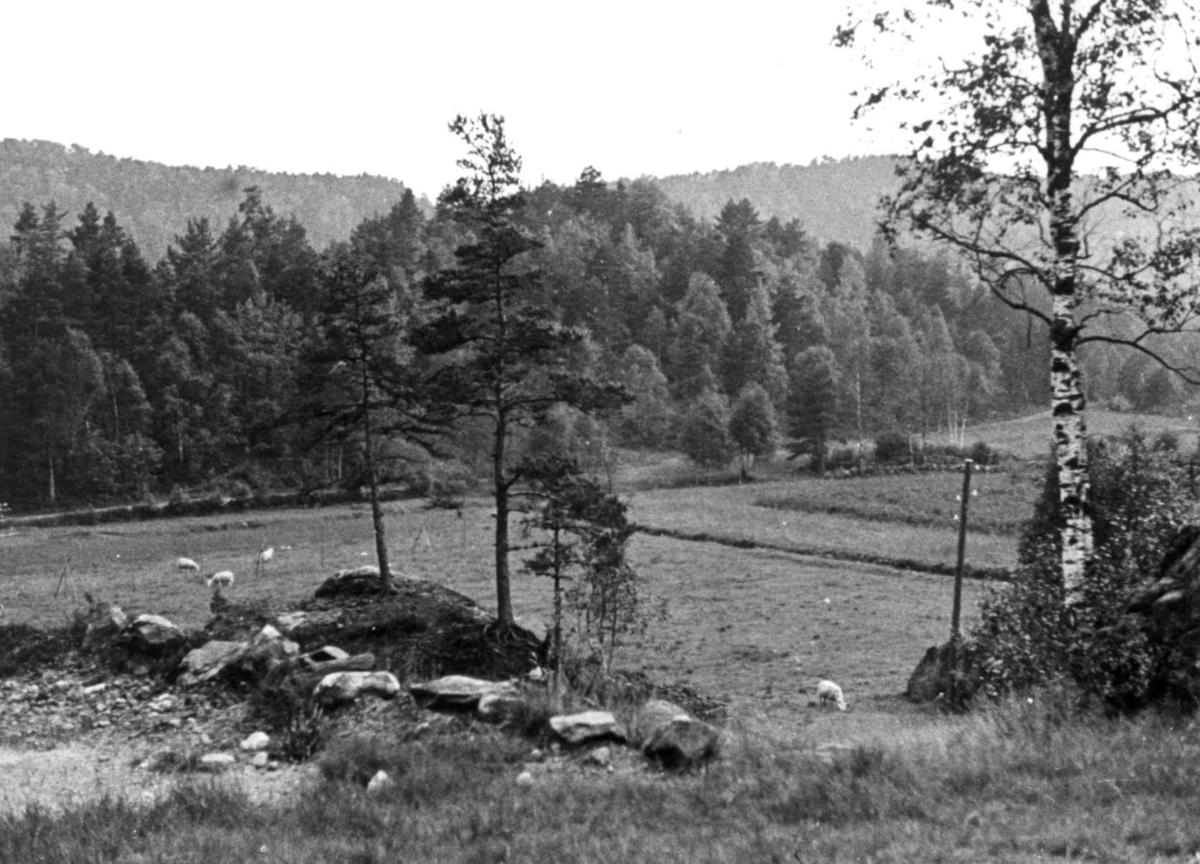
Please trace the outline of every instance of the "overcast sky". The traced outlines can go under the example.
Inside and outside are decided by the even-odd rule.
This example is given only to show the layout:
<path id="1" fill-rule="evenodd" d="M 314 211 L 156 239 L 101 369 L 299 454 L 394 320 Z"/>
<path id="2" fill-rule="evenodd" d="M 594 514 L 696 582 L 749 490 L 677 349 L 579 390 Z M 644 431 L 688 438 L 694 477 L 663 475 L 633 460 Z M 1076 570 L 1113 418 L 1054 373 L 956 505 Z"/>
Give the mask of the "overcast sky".
<path id="1" fill-rule="evenodd" d="M 325 0 L 321 3 L 211 0 L 13 3 L 4 13 L 6 85 L 0 111 L 0 137 L 46 140 L 170 165 L 239 166 L 297 173 L 374 174 L 395 178 L 431 198 L 460 174 L 454 163 L 463 151 L 446 127 L 455 114 L 504 114 L 510 141 L 524 160 L 523 181 L 569 183 L 589 164 L 610 178 L 712 171 L 760 161 L 805 164 L 818 157 L 895 152 L 899 146 L 850 122 L 851 90 L 864 76 L 856 54 L 829 46 L 835 25 L 844 19 L 843 3 L 754 0 L 709 5 L 619 0 L 602 4 L 533 0 L 475 2 Z"/>

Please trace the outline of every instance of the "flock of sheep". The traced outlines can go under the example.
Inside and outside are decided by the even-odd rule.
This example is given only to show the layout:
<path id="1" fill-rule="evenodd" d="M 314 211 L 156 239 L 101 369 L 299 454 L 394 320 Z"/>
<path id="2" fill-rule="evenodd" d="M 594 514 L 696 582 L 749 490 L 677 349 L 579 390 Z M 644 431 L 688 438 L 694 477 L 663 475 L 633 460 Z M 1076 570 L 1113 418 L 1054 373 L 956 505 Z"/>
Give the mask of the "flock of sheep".
<path id="1" fill-rule="evenodd" d="M 232 570 L 222 570 L 211 574 L 205 578 L 206 585 L 218 593 L 223 589 L 232 587 L 236 579 Z M 254 563 L 255 573 L 259 572 L 261 567 L 273 559 L 275 552 L 274 547 L 265 547 L 255 556 Z M 199 573 L 200 569 L 199 563 L 190 558 L 181 557 L 177 559 L 177 569 L 182 572 L 193 573 Z"/>
<path id="2" fill-rule="evenodd" d="M 819 706 L 823 708 L 832 706 L 842 711 L 848 709 L 842 688 L 832 680 L 822 680 L 818 683 L 816 692 Z M 234 573 L 228 569 L 210 574 L 206 579 L 206 585 L 217 593 L 234 585 L 235 579 Z M 253 560 L 256 574 L 264 564 L 272 560 L 275 554 L 275 547 L 264 547 Z M 194 559 L 180 556 L 177 561 L 177 567 L 180 572 L 199 573 L 201 567 Z"/>

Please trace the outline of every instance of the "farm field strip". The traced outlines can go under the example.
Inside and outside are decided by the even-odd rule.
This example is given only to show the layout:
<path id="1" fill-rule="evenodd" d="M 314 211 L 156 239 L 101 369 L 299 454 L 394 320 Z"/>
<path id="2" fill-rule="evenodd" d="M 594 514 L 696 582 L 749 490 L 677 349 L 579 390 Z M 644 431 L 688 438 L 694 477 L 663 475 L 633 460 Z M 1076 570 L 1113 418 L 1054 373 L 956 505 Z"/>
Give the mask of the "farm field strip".
<path id="1" fill-rule="evenodd" d="M 857 560 L 878 560 L 926 562 L 934 569 L 951 571 L 957 559 L 957 523 L 948 517 L 944 528 L 865 519 L 819 512 L 800 512 L 764 507 L 757 503 L 765 498 L 798 496 L 811 481 L 783 481 L 776 483 L 639 492 L 631 497 L 631 517 L 635 522 L 650 529 L 681 536 L 747 543 L 771 549 Z M 1016 537 L 969 530 L 966 551 L 968 564 L 975 568 L 1011 570 L 1016 564 Z M 945 495 L 953 505 L 957 487 L 961 491 L 961 477 L 955 474 L 931 475 L 947 485 Z M 887 478 L 864 480 L 823 481 L 831 486 L 848 486 Z"/>
<path id="2" fill-rule="evenodd" d="M 842 682 L 867 721 L 872 698 L 895 698 L 926 648 L 948 637 L 952 581 L 947 577 L 802 557 L 779 551 L 738 548 L 637 534 L 631 542 L 630 561 L 645 580 L 646 594 L 667 601 L 668 617 L 617 653 L 617 668 L 643 668 L 656 680 L 684 682 L 757 712 L 789 714 L 807 705 L 818 677 L 829 675 Z M 340 507 L 317 510 L 277 511 L 230 520 L 211 517 L 124 525 L 96 530 L 37 529 L 0 541 L 0 592 L 10 621 L 47 625 L 63 624 L 83 602 L 83 592 L 120 604 L 128 611 L 161 613 L 182 626 L 200 628 L 207 621 L 210 593 L 200 578 L 180 574 L 173 565 L 178 555 L 200 556 L 202 573 L 232 565 L 238 575 L 229 599 L 282 608 L 306 598 L 332 571 L 371 562 L 371 522 L 364 510 Z M 494 605 L 490 509 L 482 505 L 465 507 L 463 516 L 407 502 L 387 506 L 387 529 L 395 570 L 402 575 L 427 579 L 472 597 L 486 610 Z M 514 561 L 512 587 L 518 621 L 536 632 L 550 623 L 550 581 L 531 577 Z M 248 566 L 259 549 L 268 542 L 277 549 L 276 558 L 256 577 Z M 965 587 L 965 618 L 969 621 L 986 586 L 970 580 Z M 696 489 L 673 492 L 676 511 L 701 496 Z M 724 488 L 710 506 L 722 501 L 735 512 L 740 505 Z M 669 495 L 657 505 L 669 510 Z"/>
<path id="3" fill-rule="evenodd" d="M 792 482 L 790 491 L 776 489 L 755 499 L 754 505 L 778 510 L 848 516 L 858 519 L 944 529 L 956 526 L 961 504 L 961 471 L 934 474 L 901 474 L 849 479 L 805 479 Z M 969 528 L 976 532 L 1016 535 L 1032 514 L 1041 474 L 998 472 L 989 473 L 977 472 L 972 476 L 968 520 Z"/>

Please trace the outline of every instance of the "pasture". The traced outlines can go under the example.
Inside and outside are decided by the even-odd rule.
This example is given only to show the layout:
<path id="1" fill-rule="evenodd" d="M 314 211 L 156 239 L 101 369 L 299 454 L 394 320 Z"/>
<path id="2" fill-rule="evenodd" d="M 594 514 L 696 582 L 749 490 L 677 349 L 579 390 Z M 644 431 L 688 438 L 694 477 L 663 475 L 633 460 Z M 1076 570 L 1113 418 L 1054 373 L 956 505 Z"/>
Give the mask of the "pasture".
<path id="1" fill-rule="evenodd" d="M 1052 419 L 1049 410 L 1023 417 L 986 423 L 966 428 L 965 442 L 983 441 L 996 450 L 1023 460 L 1045 460 L 1049 455 Z M 1089 435 L 1096 438 L 1119 437 L 1135 427 L 1152 440 L 1163 434 L 1169 434 L 1178 438 L 1180 451 L 1186 453 L 1195 452 L 1200 441 L 1200 427 L 1194 418 L 1118 412 L 1088 408 L 1086 420 Z M 935 434 L 929 439 L 934 443 L 948 443 L 945 434 Z"/>
<path id="2" fill-rule="evenodd" d="M 99 843 L 113 860 L 414 861 L 1038 861 L 1056 858 L 1185 861 L 1200 850 L 1200 830 L 1189 816 L 1200 788 L 1200 729 L 1164 717 L 1115 722 L 1084 718 L 1069 724 L 1053 691 L 954 718 L 906 703 L 899 694 L 924 649 L 949 635 L 951 577 L 834 558 L 868 552 L 937 564 L 952 561 L 958 533 L 951 515 L 962 477 L 955 473 L 829 481 L 795 477 L 777 468 L 772 481 L 742 485 L 642 490 L 630 494 L 632 519 L 649 529 L 682 535 L 639 533 L 631 543 L 631 558 L 652 598 L 666 598 L 669 617 L 618 653 L 616 667 L 644 669 L 655 680 L 685 683 L 728 704 L 725 755 L 701 775 L 668 778 L 581 768 L 522 787 L 514 779 L 530 752 L 529 742 L 474 728 L 452 740 L 368 741 L 332 749 L 318 762 L 320 781 L 277 804 L 253 806 L 235 786 L 187 783 L 150 808 L 106 800 L 55 816 L 39 810 L 0 820 L 0 860 L 88 861 Z M 332 571 L 372 561 L 371 521 L 365 506 L 341 506 L 94 527 L 20 530 L 0 536 L 0 584 L 9 620 L 61 624 L 87 593 L 196 627 L 206 621 L 210 597 L 202 576 L 226 568 L 238 576 L 229 596 L 282 607 L 309 594 Z M 491 508 L 478 500 L 458 514 L 407 501 L 387 505 L 389 548 L 397 572 L 438 582 L 492 606 Z M 968 538 L 968 559 L 979 566 L 1012 566 L 1014 515 L 1036 491 L 1031 477 L 979 476 L 978 527 Z M 513 568 L 514 608 L 522 623 L 535 630 L 549 621 L 550 585 Z M 817 709 L 813 688 L 822 676 L 841 682 L 850 703 L 846 713 Z M 388 768 L 398 785 L 383 796 L 370 797 L 351 778 L 367 766 Z M 968 579 L 964 597 L 968 625 L 987 585 Z M 180 555 L 199 561 L 200 574 L 181 574 L 174 566 Z M 267 545 L 277 550 L 256 575 L 254 558 Z"/>
<path id="3" fill-rule="evenodd" d="M 957 534 L 953 521 L 937 528 L 894 521 L 781 510 L 756 503 L 779 496 L 863 494 L 860 485 L 883 489 L 891 477 L 852 481 L 791 480 L 741 486 L 635 492 L 629 498 L 634 521 L 656 530 L 686 529 L 747 547 L 638 533 L 631 544 L 631 559 L 650 598 L 666 600 L 667 618 L 617 654 L 617 667 L 642 668 L 655 679 L 685 683 L 751 713 L 782 718 L 808 704 L 817 679 L 831 676 L 842 683 L 863 722 L 878 709 L 890 713 L 924 649 L 948 637 L 952 578 L 795 553 L 816 548 L 833 555 L 871 550 L 931 562 L 953 561 Z M 28 529 L 0 539 L 0 581 L 10 622 L 63 624 L 86 594 L 120 603 L 127 611 L 161 613 L 182 626 L 199 627 L 207 620 L 211 594 L 203 578 L 214 571 L 233 570 L 237 580 L 228 597 L 282 608 L 307 596 L 332 572 L 374 561 L 369 510 L 358 505 L 82 527 Z M 434 581 L 474 598 L 486 610 L 494 603 L 491 508 L 482 500 L 456 511 L 431 509 L 414 500 L 386 505 L 386 524 L 393 568 L 402 575 Z M 551 584 L 524 573 L 514 559 L 513 609 L 521 622 L 538 632 L 550 622 Z M 1014 537 L 979 533 L 968 542 L 972 560 L 1000 567 L 1011 564 Z M 940 496 L 955 484 L 957 475 L 920 475 Z M 968 621 L 985 586 L 968 579 L 964 596 Z M 182 555 L 199 562 L 200 573 L 178 572 L 174 563 Z M 276 549 L 274 558 L 256 571 L 253 559 L 265 545 Z"/>

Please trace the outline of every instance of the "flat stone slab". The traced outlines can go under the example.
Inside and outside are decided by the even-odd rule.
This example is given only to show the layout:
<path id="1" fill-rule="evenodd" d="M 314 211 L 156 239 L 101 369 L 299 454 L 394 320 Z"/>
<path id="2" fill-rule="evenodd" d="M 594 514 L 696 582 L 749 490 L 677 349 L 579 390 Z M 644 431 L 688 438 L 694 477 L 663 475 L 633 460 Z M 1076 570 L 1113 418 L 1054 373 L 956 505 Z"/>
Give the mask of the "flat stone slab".
<path id="1" fill-rule="evenodd" d="M 588 711 L 570 715 L 561 715 L 550 718 L 550 726 L 557 735 L 570 744 L 580 744 L 588 741 L 603 740 L 613 740 L 624 743 L 627 739 L 626 731 L 611 712 L 603 711 Z"/>
<path id="2" fill-rule="evenodd" d="M 395 698 L 400 693 L 400 683 L 392 673 L 384 671 L 365 672 L 361 671 L 345 671 L 328 674 L 319 682 L 314 691 L 313 696 L 320 704 L 327 705 L 343 704 L 354 701 L 361 695 L 374 695 L 387 699 Z"/>
<path id="3" fill-rule="evenodd" d="M 495 682 L 458 675 L 450 675 L 424 683 L 410 685 L 410 693 L 419 706 L 431 710 L 476 710 L 483 696 L 513 698 L 519 698 L 519 692 L 515 686 L 509 682 Z"/>

